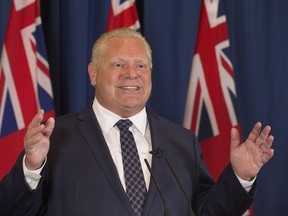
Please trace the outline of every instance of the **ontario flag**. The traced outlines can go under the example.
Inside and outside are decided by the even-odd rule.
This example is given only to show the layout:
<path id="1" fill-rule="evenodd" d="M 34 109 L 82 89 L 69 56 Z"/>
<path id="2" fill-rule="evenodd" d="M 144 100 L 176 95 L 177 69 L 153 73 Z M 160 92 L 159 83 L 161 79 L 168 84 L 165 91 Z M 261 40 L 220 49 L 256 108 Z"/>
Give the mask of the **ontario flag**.
<path id="1" fill-rule="evenodd" d="M 229 42 L 226 19 L 223 9 L 220 7 L 219 0 L 202 0 L 197 42 L 192 62 L 192 66 L 187 96 L 184 121 L 184 126 L 195 132 L 198 136 L 203 153 L 204 159 L 213 178 L 217 180 L 219 176 L 228 164 L 230 160 L 230 131 L 233 126 L 240 130 L 240 126 L 237 120 L 234 104 L 236 99 L 236 91 L 233 70 L 233 66 L 229 58 Z M 245 216 L 252 215 L 251 209 L 244 214 Z"/>
<path id="2" fill-rule="evenodd" d="M 124 27 L 128 27 L 136 30 L 140 29 L 140 24 L 135 3 L 135 0 L 111 0 L 111 3 L 109 15 L 107 27 L 107 31 L 109 31 L 118 28 Z"/>
<path id="3" fill-rule="evenodd" d="M 23 149 L 23 141 L 27 126 L 40 108 L 44 109 L 45 113 L 45 119 L 54 115 L 53 100 L 53 96 L 50 78 L 49 65 L 48 65 L 41 25 L 40 8 L 40 4 L 38 0 L 13 0 L 11 6 L 11 10 L 5 38 L 2 50 L 0 62 L 0 179 L 7 173 L 15 162 L 19 154 Z"/>

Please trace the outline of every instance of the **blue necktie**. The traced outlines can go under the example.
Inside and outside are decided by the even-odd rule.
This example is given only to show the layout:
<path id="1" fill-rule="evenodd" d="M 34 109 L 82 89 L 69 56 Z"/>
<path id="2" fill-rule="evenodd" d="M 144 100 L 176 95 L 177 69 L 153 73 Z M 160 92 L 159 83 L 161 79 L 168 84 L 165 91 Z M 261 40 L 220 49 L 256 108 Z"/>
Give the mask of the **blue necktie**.
<path id="1" fill-rule="evenodd" d="M 143 213 L 147 191 L 143 172 L 140 161 L 139 156 L 133 134 L 129 131 L 129 127 L 133 124 L 128 118 L 124 120 L 119 120 L 116 124 L 120 131 L 120 140 L 122 153 L 122 157 L 124 172 L 126 188 L 126 192 L 132 207 L 137 214 L 140 215 Z"/>

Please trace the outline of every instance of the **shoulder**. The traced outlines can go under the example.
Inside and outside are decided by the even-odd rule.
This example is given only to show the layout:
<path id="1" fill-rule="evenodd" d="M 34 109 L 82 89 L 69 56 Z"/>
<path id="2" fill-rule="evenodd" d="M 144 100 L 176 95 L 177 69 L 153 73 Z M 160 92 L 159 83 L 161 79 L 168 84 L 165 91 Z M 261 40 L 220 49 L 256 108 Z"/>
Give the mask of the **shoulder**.
<path id="1" fill-rule="evenodd" d="M 79 127 L 83 127 L 84 126 L 90 128 L 97 127 L 97 121 L 94 113 L 92 109 L 93 108 L 88 107 L 88 108 L 78 112 L 71 113 L 56 117 L 55 120 L 55 125 L 51 138 L 59 137 L 59 136 L 63 137 L 67 135 L 72 136 L 70 137 L 77 136 L 79 133 Z"/>
<path id="2" fill-rule="evenodd" d="M 95 118 L 95 115 L 91 107 L 87 107 L 87 108 L 81 111 L 77 112 L 75 112 L 59 116 L 58 115 L 55 119 L 55 124 L 56 126 L 60 126 L 62 125 L 68 127 L 73 125 L 73 123 L 84 121 L 85 119 L 89 119 L 93 118 L 93 115 Z"/>
<path id="3" fill-rule="evenodd" d="M 193 131 L 190 130 L 177 123 L 167 119 L 159 115 L 152 111 L 148 110 L 147 109 L 147 114 L 150 127 L 155 128 L 159 127 L 162 130 L 169 134 L 179 134 L 186 137 L 186 136 L 191 137 L 194 139 L 196 137 Z"/>

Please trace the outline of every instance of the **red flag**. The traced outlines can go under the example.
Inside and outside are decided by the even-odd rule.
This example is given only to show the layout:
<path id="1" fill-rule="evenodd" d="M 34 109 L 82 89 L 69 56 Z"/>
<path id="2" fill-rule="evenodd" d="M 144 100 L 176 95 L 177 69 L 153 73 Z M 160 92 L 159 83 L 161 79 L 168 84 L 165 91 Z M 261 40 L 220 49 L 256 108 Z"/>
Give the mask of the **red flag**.
<path id="1" fill-rule="evenodd" d="M 233 102 L 236 98 L 236 89 L 234 79 L 233 67 L 228 55 L 225 52 L 229 46 L 229 41 L 227 28 L 226 17 L 222 12 L 219 12 L 219 0 L 203 0 L 202 4 L 197 42 L 195 52 L 193 59 L 189 86 L 186 104 L 184 126 L 192 130 L 198 135 L 203 153 L 204 159 L 213 178 L 217 180 L 222 171 L 223 171 L 230 161 L 230 131 L 233 126 L 240 130 L 240 126 L 237 120 Z M 247 211 L 245 215 L 252 215 L 251 211 Z"/>
<path id="2" fill-rule="evenodd" d="M 118 28 L 123 27 L 129 27 L 137 30 L 138 29 L 140 28 L 140 25 L 136 8 L 135 1 L 136 0 L 126 0 L 122 1 L 118 0 L 111 0 L 111 3 L 109 16 L 107 28 L 107 31 Z"/>
<path id="3" fill-rule="evenodd" d="M 29 123 L 40 108 L 44 109 L 46 113 L 44 119 L 54 115 L 53 100 L 53 96 L 50 78 L 50 73 L 45 48 L 41 24 L 40 9 L 40 4 L 38 0 L 20 1 L 22 0 L 14 0 L 12 3 L 8 26 L 2 50 L 0 64 L 0 179 L 7 173 L 15 162 L 16 158 L 23 149 L 23 140 L 26 128 Z"/>

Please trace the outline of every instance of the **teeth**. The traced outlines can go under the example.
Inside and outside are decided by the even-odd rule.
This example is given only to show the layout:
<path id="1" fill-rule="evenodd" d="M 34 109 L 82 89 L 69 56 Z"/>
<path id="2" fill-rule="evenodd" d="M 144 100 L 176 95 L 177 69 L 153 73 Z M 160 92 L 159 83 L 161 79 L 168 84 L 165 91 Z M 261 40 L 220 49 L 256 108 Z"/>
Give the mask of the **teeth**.
<path id="1" fill-rule="evenodd" d="M 134 90 L 132 89 L 136 90 L 140 88 L 136 86 L 127 86 L 125 87 L 121 87 L 125 89 L 129 89 Z"/>

